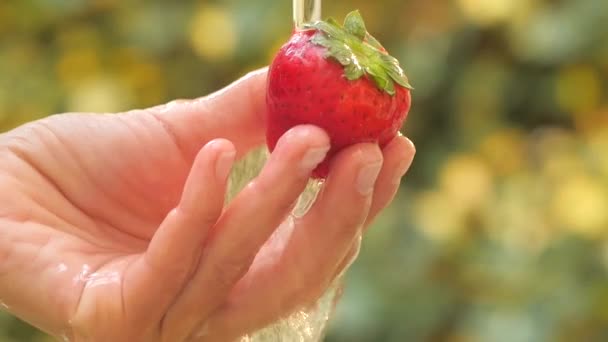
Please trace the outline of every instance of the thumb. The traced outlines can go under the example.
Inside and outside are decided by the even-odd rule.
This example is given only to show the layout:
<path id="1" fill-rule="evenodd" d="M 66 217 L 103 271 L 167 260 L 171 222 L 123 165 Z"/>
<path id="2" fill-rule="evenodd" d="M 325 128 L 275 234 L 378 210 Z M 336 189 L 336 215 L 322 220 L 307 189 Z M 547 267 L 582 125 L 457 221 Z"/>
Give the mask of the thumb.
<path id="1" fill-rule="evenodd" d="M 217 138 L 223 138 L 233 142 L 237 150 L 238 155 L 243 155 L 251 149 L 263 143 L 265 134 L 264 122 L 266 110 L 265 104 L 267 68 L 263 68 L 249 73 L 226 87 L 214 93 L 197 99 L 187 100 L 177 100 L 145 110 L 159 120 L 174 140 L 176 144 L 188 158 L 192 159 L 205 143 Z"/>

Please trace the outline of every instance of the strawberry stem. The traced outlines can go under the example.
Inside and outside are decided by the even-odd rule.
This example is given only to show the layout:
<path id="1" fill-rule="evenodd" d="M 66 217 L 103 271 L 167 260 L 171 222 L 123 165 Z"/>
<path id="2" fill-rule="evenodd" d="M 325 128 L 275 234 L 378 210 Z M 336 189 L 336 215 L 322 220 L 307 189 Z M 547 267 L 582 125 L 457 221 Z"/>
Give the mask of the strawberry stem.
<path id="1" fill-rule="evenodd" d="M 384 48 L 372 35 L 368 33 L 363 19 L 358 11 L 353 11 L 346 16 L 343 26 L 331 18 L 324 21 L 318 21 L 302 26 L 306 29 L 315 29 L 318 33 L 311 37 L 311 42 L 327 49 L 325 57 L 336 59 L 344 68 L 346 78 L 352 82 L 366 75 L 371 78 L 379 89 L 391 95 L 396 94 L 395 84 L 408 89 L 413 89 L 397 59 L 389 55 Z"/>

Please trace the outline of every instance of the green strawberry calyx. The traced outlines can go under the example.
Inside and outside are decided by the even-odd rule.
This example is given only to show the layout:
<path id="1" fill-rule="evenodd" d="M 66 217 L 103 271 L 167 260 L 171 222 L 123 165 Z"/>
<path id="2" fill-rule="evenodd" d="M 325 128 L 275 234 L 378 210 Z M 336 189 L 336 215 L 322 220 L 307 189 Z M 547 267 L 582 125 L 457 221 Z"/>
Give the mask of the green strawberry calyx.
<path id="1" fill-rule="evenodd" d="M 400 65 L 398 60 L 387 53 L 385 48 L 368 32 L 360 12 L 356 10 L 347 15 L 342 26 L 332 18 L 322 21 L 306 24 L 303 29 L 313 29 L 319 31 L 311 39 L 312 43 L 326 48 L 325 58 L 332 58 L 339 62 L 344 68 L 346 78 L 351 81 L 356 80 L 367 74 L 374 82 L 379 89 L 391 95 L 396 94 L 395 83 L 408 89 L 413 89 L 409 83 L 408 79 Z"/>

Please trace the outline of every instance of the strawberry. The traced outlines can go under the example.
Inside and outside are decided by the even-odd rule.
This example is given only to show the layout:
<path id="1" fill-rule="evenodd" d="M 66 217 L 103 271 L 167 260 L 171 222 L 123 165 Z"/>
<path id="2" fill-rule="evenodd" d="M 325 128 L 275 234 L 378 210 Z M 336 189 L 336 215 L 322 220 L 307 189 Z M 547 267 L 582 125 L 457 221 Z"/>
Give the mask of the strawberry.
<path id="1" fill-rule="evenodd" d="M 326 178 L 332 156 L 344 148 L 355 143 L 367 142 L 378 143 L 382 148 L 396 136 L 407 116 L 411 105 L 410 86 L 406 77 L 397 60 L 388 54 L 386 50 L 366 29 L 363 19 L 357 10 L 347 15 L 343 26 L 332 19 L 305 25 L 302 30 L 295 30 L 289 41 L 283 46 L 275 57 L 269 69 L 266 100 L 267 104 L 266 137 L 268 147 L 272 152 L 278 139 L 291 127 L 302 124 L 312 124 L 324 129 L 330 136 L 332 146 L 326 158 L 313 172 L 313 178 Z"/>

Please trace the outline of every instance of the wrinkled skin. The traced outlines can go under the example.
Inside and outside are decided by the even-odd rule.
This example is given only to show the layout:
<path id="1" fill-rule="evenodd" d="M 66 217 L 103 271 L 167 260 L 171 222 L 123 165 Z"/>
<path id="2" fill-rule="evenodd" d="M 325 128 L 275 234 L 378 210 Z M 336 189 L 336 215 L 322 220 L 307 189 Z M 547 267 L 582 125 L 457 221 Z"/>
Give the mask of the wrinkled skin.
<path id="1" fill-rule="evenodd" d="M 7 310 L 49 333 L 69 341 L 227 341 L 263 327 L 316 300 L 356 253 L 362 229 L 393 199 L 400 179 L 411 163 L 415 148 L 405 137 L 397 137 L 382 150 L 371 144 L 362 144 L 346 149 L 338 156 L 318 201 L 304 218 L 287 218 L 292 204 L 303 190 L 316 162 L 307 151 L 327 151 L 329 140 L 325 132 L 314 126 L 299 126 L 284 135 L 260 175 L 244 188 L 230 204 L 224 205 L 227 174 L 235 152 L 238 159 L 264 142 L 264 127 L 266 70 L 261 70 L 208 97 L 119 114 L 63 114 L 32 122 L 0 136 L 0 297 Z M 372 187 L 367 191 L 359 174 L 365 169 Z"/>

